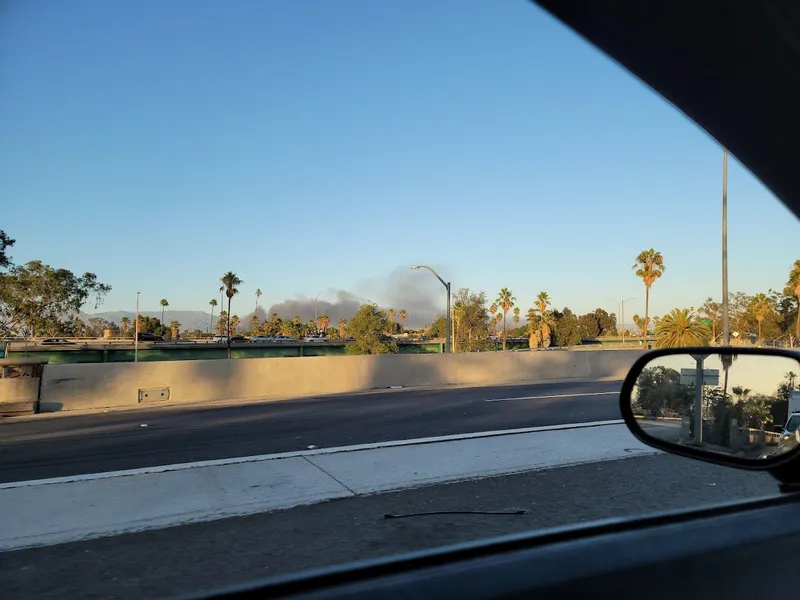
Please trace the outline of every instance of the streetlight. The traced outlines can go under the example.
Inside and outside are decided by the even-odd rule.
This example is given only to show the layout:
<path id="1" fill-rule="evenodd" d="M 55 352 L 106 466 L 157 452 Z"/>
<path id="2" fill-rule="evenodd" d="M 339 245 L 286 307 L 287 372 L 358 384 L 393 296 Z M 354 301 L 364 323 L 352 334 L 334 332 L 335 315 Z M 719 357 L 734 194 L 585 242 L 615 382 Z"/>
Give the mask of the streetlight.
<path id="1" fill-rule="evenodd" d="M 442 284 L 446 288 L 447 300 L 446 325 L 445 348 L 445 353 L 451 353 L 451 296 L 450 292 L 451 288 L 451 284 L 443 280 L 434 269 L 426 265 L 415 265 L 410 268 L 416 270 L 423 268 L 429 270 Z"/>
<path id="2" fill-rule="evenodd" d="M 723 346 L 730 346 L 729 316 L 728 295 L 728 267 L 727 244 L 727 148 L 723 148 L 723 171 L 722 194 L 722 284 L 723 338 Z"/>
<path id="3" fill-rule="evenodd" d="M 622 345 L 624 345 L 625 340 L 624 336 L 625 328 L 624 309 L 625 303 L 631 300 L 637 299 L 638 298 L 632 297 L 633 298 L 615 300 L 611 298 L 609 301 L 617 303 L 620 309 L 620 315 L 622 338 Z"/>
<path id="4" fill-rule="evenodd" d="M 138 358 L 139 324 L 139 303 L 140 293 L 138 290 L 136 293 L 136 306 L 135 329 L 135 343 L 134 341 L 135 349 L 135 355 L 134 359 L 135 363 L 138 362 Z"/>

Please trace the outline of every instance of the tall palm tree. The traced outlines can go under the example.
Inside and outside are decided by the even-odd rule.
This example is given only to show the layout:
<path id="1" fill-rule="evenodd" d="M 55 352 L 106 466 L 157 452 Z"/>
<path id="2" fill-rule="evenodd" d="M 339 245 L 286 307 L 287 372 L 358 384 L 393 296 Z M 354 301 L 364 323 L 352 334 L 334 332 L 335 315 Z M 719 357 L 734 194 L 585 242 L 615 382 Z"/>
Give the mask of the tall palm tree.
<path id="1" fill-rule="evenodd" d="M 160 300 L 160 304 L 162 308 L 162 314 L 161 319 L 162 331 L 164 328 L 164 314 L 165 310 L 169 305 L 167 299 L 163 298 Z"/>
<path id="2" fill-rule="evenodd" d="M 339 336 L 340 338 L 344 338 L 346 334 L 347 326 L 347 319 L 343 317 L 339 320 L 338 325 L 338 330 Z"/>
<path id="3" fill-rule="evenodd" d="M 503 343 L 502 348 L 504 352 L 506 350 L 507 330 L 507 312 L 514 306 L 516 299 L 513 294 L 509 289 L 504 287 L 500 291 L 498 297 L 495 302 L 502 311 L 503 329 Z"/>
<path id="4" fill-rule="evenodd" d="M 123 338 L 125 337 L 129 326 L 130 321 L 129 317 L 125 316 L 121 318 L 121 333 Z"/>
<path id="5" fill-rule="evenodd" d="M 324 334 L 327 330 L 328 326 L 330 323 L 330 317 L 327 315 L 320 315 L 317 320 L 317 325 L 320 331 Z"/>
<path id="6" fill-rule="evenodd" d="M 216 327 L 216 332 L 218 335 L 222 335 L 226 333 L 228 324 L 228 312 L 223 310 L 219 312 L 219 316 Z"/>
<path id="7" fill-rule="evenodd" d="M 211 316 L 210 321 L 209 330 L 210 332 L 213 328 L 213 321 L 214 309 L 217 305 L 218 304 L 216 300 L 212 298 L 209 303 L 211 307 Z"/>
<path id="8" fill-rule="evenodd" d="M 385 333 L 394 333 L 394 322 L 393 320 L 396 315 L 396 312 L 394 308 L 389 308 L 387 312 L 388 322 L 388 331 Z"/>
<path id="9" fill-rule="evenodd" d="M 763 293 L 758 293 L 752 299 L 750 308 L 758 324 L 758 341 L 759 347 L 762 343 L 762 323 L 772 309 L 772 300 Z"/>
<path id="10" fill-rule="evenodd" d="M 400 323 L 401 329 L 402 329 L 403 324 L 407 317 L 407 312 L 405 309 L 401 309 L 398 313 L 398 319 Z"/>
<path id="11" fill-rule="evenodd" d="M 656 348 L 677 348 L 708 345 L 711 333 L 710 328 L 703 323 L 694 312 L 687 309 L 673 309 L 670 313 L 664 316 L 659 322 L 655 330 Z"/>
<path id="12" fill-rule="evenodd" d="M 515 325 L 515 328 L 518 327 L 520 320 L 520 309 L 518 306 L 513 308 L 513 321 Z"/>
<path id="13" fill-rule="evenodd" d="M 792 296 L 796 299 L 798 306 L 798 311 L 797 311 L 795 339 L 800 339 L 800 260 L 796 260 L 793 265 L 790 274 L 784 293 Z"/>
<path id="14" fill-rule="evenodd" d="M 234 272 L 230 271 L 223 275 L 223 276 L 220 280 L 225 291 L 227 298 L 228 307 L 227 314 L 230 315 L 231 299 L 240 292 L 237 286 L 241 285 L 243 282 Z M 232 319 L 229 319 L 228 323 L 227 344 L 227 358 L 231 359 L 231 323 Z"/>
<path id="15" fill-rule="evenodd" d="M 645 332 L 644 348 L 647 348 L 647 327 L 650 321 L 649 316 L 649 307 L 650 289 L 654 282 L 661 277 L 665 269 L 663 256 L 652 248 L 651 249 L 640 252 L 636 259 L 635 263 L 632 267 L 635 271 L 637 277 L 641 278 L 646 288 Z"/>
<path id="16" fill-rule="evenodd" d="M 262 293 L 260 289 L 257 289 L 255 293 L 256 299 L 255 308 L 255 312 L 257 313 L 259 301 L 259 299 L 262 295 Z"/>

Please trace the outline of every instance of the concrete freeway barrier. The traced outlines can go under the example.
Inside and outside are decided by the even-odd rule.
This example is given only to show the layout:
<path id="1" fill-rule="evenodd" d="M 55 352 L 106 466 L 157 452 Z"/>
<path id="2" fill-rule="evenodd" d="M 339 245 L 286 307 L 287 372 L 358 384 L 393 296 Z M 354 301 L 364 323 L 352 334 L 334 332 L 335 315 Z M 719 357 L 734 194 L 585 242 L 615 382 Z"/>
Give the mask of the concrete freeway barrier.
<path id="1" fill-rule="evenodd" d="M 172 403 L 241 399 L 275 400 L 327 395 L 400 386 L 496 385 L 530 383 L 563 380 L 611 380 L 623 378 L 641 350 L 588 351 L 565 351 L 485 353 L 422 355 L 395 355 L 188 361 L 165 362 L 45 365 L 41 386 L 40 405 L 42 411 L 78 410 Z"/>

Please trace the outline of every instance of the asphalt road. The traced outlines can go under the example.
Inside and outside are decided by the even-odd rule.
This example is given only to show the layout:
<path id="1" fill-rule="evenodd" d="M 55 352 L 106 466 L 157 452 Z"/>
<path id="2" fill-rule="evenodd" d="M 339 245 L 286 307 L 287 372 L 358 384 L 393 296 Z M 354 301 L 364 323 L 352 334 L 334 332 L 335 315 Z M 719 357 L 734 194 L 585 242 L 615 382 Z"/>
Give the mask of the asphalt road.
<path id="1" fill-rule="evenodd" d="M 660 455 L 607 462 L 340 500 L 282 511 L 56 546 L 5 553 L 0 558 L 0 587 L 5 597 L 21 600 L 41 600 L 70 597 L 131 599 L 164 597 L 288 573 L 496 536 L 614 517 L 624 517 L 776 494 L 776 482 L 767 474 L 729 469 L 674 456 Z M 484 511 L 526 511 L 520 515 L 434 515 L 387 519 L 383 515 L 457 510 Z"/>
<path id="2" fill-rule="evenodd" d="M 91 414 L 44 416 L 26 420 L 0 422 L 0 483 L 189 462 L 301 450 L 312 445 L 321 448 L 464 433 L 615 419 L 621 418 L 618 406 L 619 382 L 576 382 L 570 383 L 478 388 L 457 388 L 433 390 L 397 390 L 332 397 L 274 402 L 192 406 L 175 406 Z"/>

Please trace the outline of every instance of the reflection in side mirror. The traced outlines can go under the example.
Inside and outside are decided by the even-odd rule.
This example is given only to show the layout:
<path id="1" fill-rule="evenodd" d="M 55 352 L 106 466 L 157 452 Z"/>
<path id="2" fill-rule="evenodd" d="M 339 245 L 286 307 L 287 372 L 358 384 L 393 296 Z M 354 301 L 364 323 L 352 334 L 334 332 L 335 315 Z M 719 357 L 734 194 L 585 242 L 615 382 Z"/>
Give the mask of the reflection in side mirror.
<path id="1" fill-rule="evenodd" d="M 695 449 L 691 454 L 720 462 L 766 466 L 800 447 L 800 362 L 788 353 L 773 350 L 714 348 L 705 348 L 658 351 L 644 364 L 640 363 L 629 375 L 622 395 L 623 409 L 634 432 L 644 441 L 665 449 Z"/>

